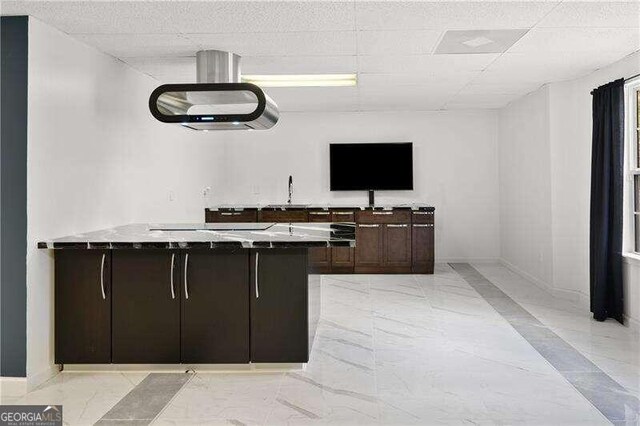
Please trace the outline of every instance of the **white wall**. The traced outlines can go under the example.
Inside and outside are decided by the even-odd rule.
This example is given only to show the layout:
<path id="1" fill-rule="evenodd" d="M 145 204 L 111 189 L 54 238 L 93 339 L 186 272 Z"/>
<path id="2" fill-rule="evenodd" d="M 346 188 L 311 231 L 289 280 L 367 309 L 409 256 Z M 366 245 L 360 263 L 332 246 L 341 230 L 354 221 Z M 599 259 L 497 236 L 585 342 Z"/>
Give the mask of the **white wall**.
<path id="1" fill-rule="evenodd" d="M 158 82 L 30 17 L 29 37 L 28 180 L 27 329 L 27 376 L 31 387 L 51 375 L 53 363 L 53 257 L 51 252 L 35 249 L 37 241 L 64 235 L 134 222 L 165 221 L 202 221 L 205 202 L 201 190 L 215 181 L 220 158 L 210 135 L 156 122 L 148 111 L 147 103 L 149 95 Z M 169 201 L 169 190 L 175 194 L 174 201 Z"/>
<path id="2" fill-rule="evenodd" d="M 539 230 L 547 234 L 539 238 L 552 241 L 553 257 L 544 259 L 543 268 L 548 275 L 538 277 L 557 294 L 580 301 L 588 309 L 589 291 L 589 233 L 591 146 L 591 90 L 610 81 L 631 76 L 640 73 L 640 52 L 582 78 L 571 81 L 554 83 L 508 106 L 500 115 L 500 148 L 501 178 L 501 185 L 505 186 L 505 181 L 520 179 L 517 167 L 505 165 L 510 159 L 502 154 L 510 151 L 511 138 L 503 137 L 518 122 L 524 122 L 530 114 L 535 117 L 548 116 L 547 129 L 538 133 L 547 135 L 545 140 L 537 141 L 542 151 L 546 151 L 546 160 L 541 156 L 540 168 L 551 175 L 530 176 L 522 182 L 523 190 L 529 186 L 550 185 L 551 195 L 551 226 Z M 640 322 L 640 264 L 629 259 L 625 264 L 626 313 L 634 324 Z M 503 237 L 502 258 L 509 259 L 511 247 L 530 244 L 524 237 L 511 234 L 513 238 L 506 241 Z M 525 108 L 532 98 L 546 96 L 547 102 L 541 102 L 532 110 Z M 523 259 L 514 264 L 516 268 L 526 270 L 527 266 Z M 504 235 L 509 222 L 504 217 L 500 228 Z M 530 194 L 526 202 L 531 202 L 535 194 Z M 501 197 L 501 205 L 510 198 Z M 549 267 L 553 271 L 550 278 L 548 274 Z M 525 219 L 521 216 L 515 221 Z"/>
<path id="3" fill-rule="evenodd" d="M 276 126 L 267 132 L 246 132 L 229 134 L 224 137 L 225 179 L 214 188 L 210 204 L 256 202 L 269 203 L 285 202 L 287 197 L 287 177 L 291 174 L 294 178 L 294 202 L 318 202 L 367 204 L 366 192 L 329 192 L 329 142 L 370 142 L 409 141 L 414 143 L 414 191 L 376 192 L 376 203 L 428 203 L 436 206 L 436 255 L 439 260 L 474 260 L 497 259 L 499 254 L 497 115 L 494 111 L 479 112 L 388 112 L 284 113 Z"/>
<path id="4" fill-rule="evenodd" d="M 551 181 L 549 156 L 548 113 L 548 90 L 544 88 L 523 98 L 500 113 L 499 149 L 500 165 L 500 227 L 502 259 L 523 274 L 541 283 L 552 282 L 552 264 L 553 251 L 551 233 Z"/>

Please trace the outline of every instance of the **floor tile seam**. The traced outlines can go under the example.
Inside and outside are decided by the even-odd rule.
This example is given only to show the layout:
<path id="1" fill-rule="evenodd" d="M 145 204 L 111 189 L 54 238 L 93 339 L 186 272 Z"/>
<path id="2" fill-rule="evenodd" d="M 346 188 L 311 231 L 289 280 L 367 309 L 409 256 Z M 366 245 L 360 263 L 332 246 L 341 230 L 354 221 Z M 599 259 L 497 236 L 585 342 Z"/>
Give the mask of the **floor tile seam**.
<path id="1" fill-rule="evenodd" d="M 182 390 L 199 374 L 194 371 L 194 373 L 190 374 L 190 375 L 189 379 L 180 387 L 170 399 L 159 411 L 149 424 L 151 424 L 159 418 L 159 417 L 175 399 L 182 391 Z M 190 373 L 180 373 L 183 374 L 188 374 Z"/>
<path id="2" fill-rule="evenodd" d="M 532 345 L 530 340 L 523 335 L 513 326 L 511 321 L 506 318 L 504 319 L 513 327 L 515 332 L 530 345 L 533 350 L 537 352 L 540 357 L 554 370 L 562 377 L 567 384 L 568 384 L 587 402 L 608 422 L 613 423 L 613 420 L 609 419 L 582 391 L 571 382 L 565 374 L 554 365 L 538 350 Z M 569 343 L 555 333 L 544 323 L 539 319 L 538 319 L 545 327 L 549 331 L 554 334 L 574 351 L 589 361 L 597 370 L 595 371 L 603 374 L 624 389 L 627 394 L 632 395 L 627 389 L 615 380 L 591 361 L 583 354 Z M 537 319 L 536 317 L 509 296 L 507 294 L 507 298 L 524 310 Z M 473 269 L 478 275 L 483 275 L 471 265 L 466 262 L 461 265 L 465 265 Z M 495 286 L 491 281 L 488 282 Z M 500 312 L 497 313 L 504 317 Z M 586 374 L 590 372 L 582 372 Z M 487 303 L 491 304 L 488 300 Z"/>

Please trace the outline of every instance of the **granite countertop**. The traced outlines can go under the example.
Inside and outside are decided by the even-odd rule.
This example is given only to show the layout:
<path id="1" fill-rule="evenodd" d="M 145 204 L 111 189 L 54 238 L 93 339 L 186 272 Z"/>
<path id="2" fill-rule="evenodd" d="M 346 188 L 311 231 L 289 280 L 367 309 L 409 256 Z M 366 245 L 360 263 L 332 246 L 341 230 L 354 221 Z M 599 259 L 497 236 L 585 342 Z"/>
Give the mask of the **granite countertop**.
<path id="1" fill-rule="evenodd" d="M 38 242 L 38 249 L 117 249 L 140 248 L 181 249 L 192 248 L 222 248 L 226 247 L 261 248 L 347 247 L 355 247 L 355 225 L 350 223 L 225 223 L 196 224 L 132 224 Z"/>
<path id="2" fill-rule="evenodd" d="M 209 207 L 207 210 L 214 211 L 232 211 L 255 210 L 307 210 L 311 211 L 316 210 L 327 210 L 331 209 L 344 210 L 401 210 L 424 211 L 435 211 L 435 207 L 427 204 L 412 203 L 408 204 L 399 204 L 377 205 L 373 207 L 366 205 L 344 204 L 294 204 L 290 207 L 285 204 L 280 205 L 264 204 L 222 204 Z"/>

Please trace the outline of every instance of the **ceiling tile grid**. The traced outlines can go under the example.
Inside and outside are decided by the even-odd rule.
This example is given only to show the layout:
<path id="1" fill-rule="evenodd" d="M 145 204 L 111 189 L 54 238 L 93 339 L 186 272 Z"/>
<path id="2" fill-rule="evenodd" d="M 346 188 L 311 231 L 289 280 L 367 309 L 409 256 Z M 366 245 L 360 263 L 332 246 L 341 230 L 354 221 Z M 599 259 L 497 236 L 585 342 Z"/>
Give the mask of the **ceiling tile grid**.
<path id="1" fill-rule="evenodd" d="M 267 90 L 283 111 L 429 110 L 471 108 L 499 108 L 549 82 L 577 78 L 616 61 L 640 49 L 640 1 L 368 1 L 364 0 L 319 1 L 1 1 L 1 14 L 29 14 L 163 82 L 195 82 L 195 52 L 204 49 L 228 50 L 242 55 L 242 71 L 247 74 L 357 73 L 359 80 L 356 88 L 280 88 Z M 452 31 L 482 30 L 484 36 L 469 40 L 462 49 L 455 49 L 455 43 L 465 43 L 465 38 L 454 39 L 453 54 L 435 54 L 442 40 Z M 491 46 L 500 30 L 516 30 L 524 34 L 513 45 Z"/>

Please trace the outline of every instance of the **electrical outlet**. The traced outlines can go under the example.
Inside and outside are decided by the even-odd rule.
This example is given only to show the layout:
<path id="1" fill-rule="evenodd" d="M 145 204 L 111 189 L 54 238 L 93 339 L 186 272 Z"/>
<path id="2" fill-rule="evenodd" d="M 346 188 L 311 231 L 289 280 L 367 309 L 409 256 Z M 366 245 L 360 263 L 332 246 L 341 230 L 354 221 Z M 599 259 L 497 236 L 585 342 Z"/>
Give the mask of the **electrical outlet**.
<path id="1" fill-rule="evenodd" d="M 168 193 L 168 200 L 171 202 L 175 201 L 175 194 L 173 190 L 170 190 Z"/>

